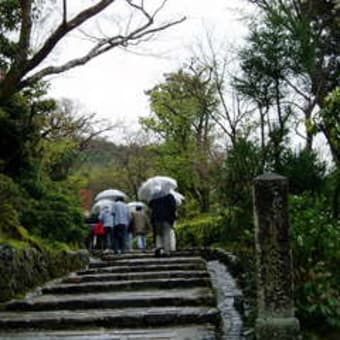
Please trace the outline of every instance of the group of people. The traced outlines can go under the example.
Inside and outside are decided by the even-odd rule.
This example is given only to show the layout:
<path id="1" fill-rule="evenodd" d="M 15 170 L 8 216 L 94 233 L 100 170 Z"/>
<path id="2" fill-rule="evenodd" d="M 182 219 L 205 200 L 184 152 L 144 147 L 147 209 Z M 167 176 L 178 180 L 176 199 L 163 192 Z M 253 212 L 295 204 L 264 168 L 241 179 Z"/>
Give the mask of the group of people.
<path id="1" fill-rule="evenodd" d="M 176 201 L 171 193 L 164 196 L 154 197 L 149 203 L 150 217 L 143 206 L 138 205 L 131 211 L 127 203 L 125 203 L 123 198 L 117 198 L 115 202 L 112 202 L 111 206 L 104 206 L 97 217 L 96 223 L 92 224 L 92 238 L 100 240 L 101 247 L 106 249 L 113 250 L 117 255 L 132 250 L 133 244 L 133 239 L 136 238 L 138 250 L 145 250 L 147 246 L 147 235 L 152 232 L 152 238 L 154 243 L 156 256 L 169 256 L 174 247 L 171 241 L 174 230 L 174 224 L 176 216 Z"/>

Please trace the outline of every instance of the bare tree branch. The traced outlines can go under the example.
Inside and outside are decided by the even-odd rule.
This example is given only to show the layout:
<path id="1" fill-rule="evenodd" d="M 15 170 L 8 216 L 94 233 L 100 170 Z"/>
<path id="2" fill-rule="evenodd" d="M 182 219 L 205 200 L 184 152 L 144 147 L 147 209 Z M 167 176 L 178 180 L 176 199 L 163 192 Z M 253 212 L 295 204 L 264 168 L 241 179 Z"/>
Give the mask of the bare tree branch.
<path id="1" fill-rule="evenodd" d="M 43 61 L 61 39 L 68 33 L 81 25 L 86 21 L 98 14 L 115 1 L 116 0 L 103 0 L 93 6 L 89 7 L 78 14 L 73 19 L 66 23 L 62 22 L 57 28 L 49 37 L 45 42 L 41 48 L 33 57 L 29 62 L 24 72 L 27 73 L 34 68 Z"/>
<path id="2" fill-rule="evenodd" d="M 121 35 L 101 41 L 85 55 L 82 57 L 71 60 L 62 65 L 58 66 L 50 66 L 43 69 L 37 72 L 31 76 L 23 80 L 18 86 L 20 89 L 27 86 L 32 84 L 39 80 L 48 75 L 62 73 L 75 67 L 80 66 L 85 64 L 92 59 L 116 47 L 121 46 L 126 46 L 128 43 L 139 40 L 143 37 L 164 30 L 185 20 L 185 18 L 169 23 L 167 23 L 162 26 L 155 28 L 147 30 L 146 31 L 144 27 L 144 32 L 138 29 L 131 33 L 127 36 L 121 36 Z"/>
<path id="3" fill-rule="evenodd" d="M 63 139 L 67 138 L 77 142 L 79 150 L 85 149 L 91 140 L 105 132 L 111 131 L 118 127 L 118 123 L 111 123 L 104 119 L 96 119 L 96 113 L 79 114 L 79 109 L 74 102 L 68 99 L 62 99 L 55 110 L 50 112 L 44 116 L 45 123 L 41 130 L 41 138 L 48 141 L 53 141 L 57 139 Z"/>
<path id="4" fill-rule="evenodd" d="M 63 0 L 63 22 L 65 26 L 67 23 L 67 0 Z"/>
<path id="5" fill-rule="evenodd" d="M 84 55 L 68 61 L 61 65 L 50 65 L 43 68 L 38 71 L 34 71 L 46 58 L 53 50 L 57 44 L 70 32 L 79 27 L 84 23 L 104 10 L 116 0 L 103 0 L 99 1 L 94 5 L 83 10 L 74 17 L 68 21 L 67 16 L 67 1 L 63 0 L 63 18 L 60 24 L 46 40 L 38 51 L 31 58 L 27 60 L 27 56 L 30 50 L 31 22 L 31 6 L 32 0 L 21 0 L 22 12 L 22 21 L 20 39 L 18 44 L 20 52 L 17 57 L 17 63 L 13 63 L 9 71 L 0 84 L 0 100 L 4 99 L 21 90 L 21 89 L 34 83 L 49 75 L 61 73 L 78 66 L 84 65 L 91 60 L 116 47 L 126 47 L 129 45 L 136 45 L 150 38 L 155 34 L 180 23 L 187 19 L 184 17 L 175 20 L 155 25 L 155 17 L 164 6 L 168 0 L 162 0 L 160 5 L 153 12 L 148 12 L 144 6 L 144 0 L 137 4 L 130 0 L 126 0 L 127 4 L 144 18 L 144 22 L 130 31 L 131 17 L 127 27 L 128 31 L 124 34 L 118 34 L 104 38 L 92 39 L 95 45 Z"/>
<path id="6" fill-rule="evenodd" d="M 305 100 L 310 101 L 310 96 L 307 95 L 302 91 L 287 78 L 289 77 L 287 77 L 284 79 L 291 88 L 297 93 L 302 96 Z"/>

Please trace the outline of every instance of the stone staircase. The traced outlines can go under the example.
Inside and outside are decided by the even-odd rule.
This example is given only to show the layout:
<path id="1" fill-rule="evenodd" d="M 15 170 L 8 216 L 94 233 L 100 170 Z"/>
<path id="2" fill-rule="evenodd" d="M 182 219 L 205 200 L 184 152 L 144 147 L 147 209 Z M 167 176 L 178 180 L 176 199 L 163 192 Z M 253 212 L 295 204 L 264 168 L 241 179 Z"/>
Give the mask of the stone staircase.
<path id="1" fill-rule="evenodd" d="M 29 295 L 23 300 L 17 300 L 7 303 L 4 310 L 0 313 L 0 339 L 58 339 L 63 338 L 74 339 L 111 339 L 142 340 L 151 339 L 164 340 L 168 339 L 179 340 L 206 340 L 219 339 L 220 313 L 216 306 L 216 300 L 205 261 L 201 257 L 180 251 L 169 257 L 155 258 L 152 252 L 136 253 L 120 255 L 103 255 L 100 260 L 93 260 L 87 269 L 50 283 Z"/>

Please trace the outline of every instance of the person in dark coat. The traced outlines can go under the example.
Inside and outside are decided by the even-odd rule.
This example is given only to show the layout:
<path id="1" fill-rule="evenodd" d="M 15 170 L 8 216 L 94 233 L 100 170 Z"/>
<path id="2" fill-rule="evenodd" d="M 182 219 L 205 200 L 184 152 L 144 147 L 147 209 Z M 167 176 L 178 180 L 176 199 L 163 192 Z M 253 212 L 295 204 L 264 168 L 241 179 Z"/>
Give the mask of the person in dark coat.
<path id="1" fill-rule="evenodd" d="M 155 198 L 150 201 L 149 205 L 151 209 L 151 222 L 153 226 L 156 248 L 156 255 L 162 255 L 169 256 L 171 247 L 171 236 L 170 234 L 174 224 L 176 217 L 176 202 L 174 197 L 171 193 L 161 197 Z"/>

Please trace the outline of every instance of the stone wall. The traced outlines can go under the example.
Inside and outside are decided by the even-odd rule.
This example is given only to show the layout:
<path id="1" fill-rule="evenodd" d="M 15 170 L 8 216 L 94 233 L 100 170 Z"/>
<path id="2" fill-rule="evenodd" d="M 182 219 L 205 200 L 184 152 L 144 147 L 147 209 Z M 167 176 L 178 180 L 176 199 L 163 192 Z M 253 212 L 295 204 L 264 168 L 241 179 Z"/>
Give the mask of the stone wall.
<path id="1" fill-rule="evenodd" d="M 29 290 L 34 288 L 54 278 L 62 276 L 72 271 L 78 270 L 85 267 L 89 261 L 89 254 L 85 251 L 73 252 L 41 250 L 34 248 L 16 249 L 9 245 L 0 245 L 0 303 L 11 299 L 18 295 L 23 294 Z"/>

